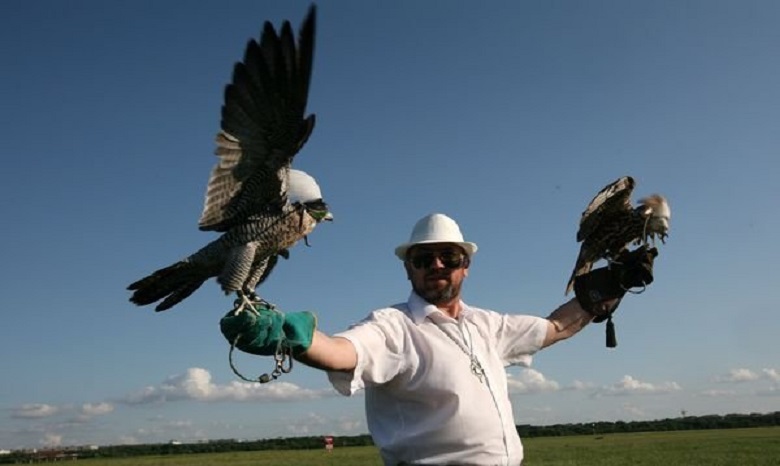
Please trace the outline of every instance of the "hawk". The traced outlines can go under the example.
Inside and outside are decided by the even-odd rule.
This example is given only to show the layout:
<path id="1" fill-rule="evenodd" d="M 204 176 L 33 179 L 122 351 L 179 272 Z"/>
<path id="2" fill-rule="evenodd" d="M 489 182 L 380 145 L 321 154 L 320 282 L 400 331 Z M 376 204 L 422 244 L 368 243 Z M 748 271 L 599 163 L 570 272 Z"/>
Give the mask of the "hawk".
<path id="1" fill-rule="evenodd" d="M 220 158 L 211 172 L 207 187 L 203 211 L 199 221 L 199 230 L 221 232 L 221 236 L 193 254 L 128 286 L 133 293 L 129 300 L 138 305 L 146 305 L 162 300 L 156 311 L 167 310 L 191 295 L 209 278 L 215 277 L 226 295 L 235 291 L 240 298 L 256 299 L 255 288 L 269 276 L 280 257 L 288 258 L 288 249 L 309 235 L 320 222 L 333 219 L 315 179 L 304 172 L 291 168 L 292 160 L 307 141 L 314 127 L 315 116 L 305 115 L 313 61 L 316 10 L 312 5 L 299 31 L 297 44 L 290 23 L 286 20 L 278 33 L 270 22 L 265 23 L 259 41 L 249 40 L 242 62 L 235 63 L 231 83 L 226 86 L 221 114 L 221 128 L 216 137 L 216 155 Z"/>
<path id="2" fill-rule="evenodd" d="M 663 243 L 666 239 L 670 224 L 671 211 L 666 199 L 657 193 L 640 200 L 637 207 L 632 206 L 630 197 L 635 185 L 634 178 L 625 175 L 603 188 L 593 199 L 582 214 L 576 240 L 582 243 L 575 266 L 567 286 L 565 294 L 572 292 L 575 278 L 590 271 L 594 262 L 604 258 L 610 263 L 632 244 L 647 244 L 650 239 L 654 245 L 657 237 Z"/>

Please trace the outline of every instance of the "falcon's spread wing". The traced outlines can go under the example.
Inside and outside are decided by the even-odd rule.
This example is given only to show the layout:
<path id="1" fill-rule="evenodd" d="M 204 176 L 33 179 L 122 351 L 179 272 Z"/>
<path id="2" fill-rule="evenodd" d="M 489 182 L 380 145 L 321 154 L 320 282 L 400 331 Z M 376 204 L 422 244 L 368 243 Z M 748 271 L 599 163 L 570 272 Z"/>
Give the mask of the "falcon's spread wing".
<path id="1" fill-rule="evenodd" d="M 221 130 L 216 137 L 218 162 L 213 169 L 208 183 L 203 212 L 199 221 L 200 230 L 225 231 L 255 213 L 277 208 L 286 202 L 287 174 L 293 158 L 306 142 L 314 127 L 314 115 L 305 116 L 313 59 L 316 8 L 312 5 L 300 29 L 297 47 L 290 22 L 285 21 L 278 35 L 269 21 L 265 23 L 260 41 L 251 40 L 247 45 L 243 61 L 235 65 L 231 84 L 226 87 L 222 111 Z"/>
<path id="2" fill-rule="evenodd" d="M 630 198 L 635 185 L 634 179 L 629 176 L 624 176 L 602 189 L 591 201 L 583 213 L 580 222 L 580 226 L 577 235 L 577 241 L 582 242 L 588 239 L 605 221 L 613 216 L 617 212 L 623 212 L 632 210 Z"/>

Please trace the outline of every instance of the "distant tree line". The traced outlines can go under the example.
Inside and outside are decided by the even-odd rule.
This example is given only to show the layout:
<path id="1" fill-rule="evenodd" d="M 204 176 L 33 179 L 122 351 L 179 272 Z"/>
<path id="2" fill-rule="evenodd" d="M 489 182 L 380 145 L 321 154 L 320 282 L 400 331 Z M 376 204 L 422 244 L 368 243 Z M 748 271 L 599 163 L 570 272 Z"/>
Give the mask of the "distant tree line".
<path id="1" fill-rule="evenodd" d="M 33 451 L 14 451 L 7 455 L 0 456 L 0 464 L 28 463 L 32 461 L 48 462 L 61 453 L 76 454 L 79 459 L 92 458 L 123 458 L 140 456 L 232 452 L 270 450 L 285 450 L 324 449 L 324 436 L 319 436 L 280 438 L 254 440 L 244 440 L 228 439 L 212 440 L 194 443 L 183 443 L 175 442 L 152 444 L 102 446 L 96 449 L 70 447 L 57 450 Z M 370 435 L 359 435 L 357 436 L 341 436 L 333 437 L 333 447 L 361 446 L 374 445 Z"/>
<path id="2" fill-rule="evenodd" d="M 536 437 L 576 435 L 594 435 L 618 433 L 691 430 L 721 429 L 738 428 L 780 426 L 780 411 L 764 414 L 757 413 L 717 415 L 689 416 L 648 421 L 636 421 L 626 422 L 622 421 L 567 424 L 559 424 L 544 426 L 518 425 L 517 429 L 520 436 L 525 438 Z"/>
<path id="3" fill-rule="evenodd" d="M 518 425 L 517 430 L 522 438 L 552 436 L 583 435 L 599 435 L 615 433 L 741 428 L 756 427 L 780 426 L 780 411 L 764 414 L 740 414 L 689 416 L 649 421 L 579 423 L 575 424 L 559 424 L 544 426 Z M 97 449 L 81 449 L 73 448 L 63 449 L 57 452 L 77 453 L 78 458 L 113 458 L 155 455 L 166 455 L 271 450 L 323 449 L 324 445 L 323 435 L 322 436 L 279 438 L 248 441 L 225 439 L 194 443 L 181 443 L 173 442 L 162 444 L 122 445 L 103 446 Z M 367 446 L 374 445 L 369 434 L 356 436 L 334 436 L 333 440 L 335 448 L 350 446 Z M 16 451 L 0 456 L 0 464 L 28 463 L 42 454 L 28 451 Z"/>

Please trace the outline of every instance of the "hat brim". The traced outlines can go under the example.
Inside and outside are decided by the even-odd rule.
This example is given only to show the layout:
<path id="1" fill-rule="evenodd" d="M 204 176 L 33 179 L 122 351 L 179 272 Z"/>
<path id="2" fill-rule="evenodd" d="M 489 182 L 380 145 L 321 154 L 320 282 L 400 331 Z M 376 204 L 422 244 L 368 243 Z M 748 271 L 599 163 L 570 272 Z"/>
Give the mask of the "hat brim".
<path id="1" fill-rule="evenodd" d="M 395 248 L 395 255 L 402 261 L 406 260 L 406 255 L 409 249 L 414 246 L 424 244 L 456 244 L 465 250 L 466 254 L 470 257 L 477 252 L 478 249 L 477 244 L 470 242 L 446 241 L 436 240 L 425 240 L 427 241 L 412 242 L 404 243 Z"/>

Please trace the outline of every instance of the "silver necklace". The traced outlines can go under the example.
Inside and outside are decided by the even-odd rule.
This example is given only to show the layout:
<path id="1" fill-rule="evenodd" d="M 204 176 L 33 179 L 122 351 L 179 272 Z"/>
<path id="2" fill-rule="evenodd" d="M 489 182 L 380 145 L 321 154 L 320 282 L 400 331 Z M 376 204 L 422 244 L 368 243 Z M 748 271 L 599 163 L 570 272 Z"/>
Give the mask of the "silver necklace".
<path id="1" fill-rule="evenodd" d="M 466 327 L 469 337 L 467 341 L 466 334 L 463 330 L 463 326 L 466 323 L 462 320 L 458 320 L 458 326 L 462 339 L 462 341 L 456 338 L 443 328 L 436 322 L 432 320 L 435 326 L 441 330 L 450 340 L 454 342 L 459 349 L 470 359 L 470 367 L 471 371 L 482 384 L 483 380 L 486 376 L 485 370 L 474 353 L 471 338 L 470 330 Z"/>

